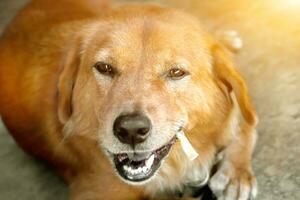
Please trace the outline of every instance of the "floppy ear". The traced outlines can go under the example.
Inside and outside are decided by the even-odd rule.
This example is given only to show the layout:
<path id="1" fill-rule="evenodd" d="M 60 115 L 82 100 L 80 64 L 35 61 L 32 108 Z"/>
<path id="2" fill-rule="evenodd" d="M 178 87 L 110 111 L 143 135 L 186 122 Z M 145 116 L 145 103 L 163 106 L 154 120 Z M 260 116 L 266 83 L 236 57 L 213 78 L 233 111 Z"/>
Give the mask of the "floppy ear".
<path id="1" fill-rule="evenodd" d="M 226 51 L 222 46 L 218 44 L 214 44 L 212 48 L 213 61 L 214 67 L 214 72 L 218 78 L 228 88 L 229 92 L 233 91 L 235 95 L 240 108 L 242 114 L 247 123 L 251 125 L 255 126 L 257 122 L 256 112 L 252 104 L 245 81 L 235 67 Z"/>
<path id="2" fill-rule="evenodd" d="M 72 113 L 72 95 L 77 75 L 78 68 L 80 64 L 80 54 L 79 56 L 80 48 L 80 41 L 79 37 L 76 37 L 73 41 L 73 43 L 69 48 L 67 52 L 66 57 L 63 64 L 63 68 L 59 78 L 58 87 L 58 117 L 61 123 L 65 124 L 70 117 Z"/>

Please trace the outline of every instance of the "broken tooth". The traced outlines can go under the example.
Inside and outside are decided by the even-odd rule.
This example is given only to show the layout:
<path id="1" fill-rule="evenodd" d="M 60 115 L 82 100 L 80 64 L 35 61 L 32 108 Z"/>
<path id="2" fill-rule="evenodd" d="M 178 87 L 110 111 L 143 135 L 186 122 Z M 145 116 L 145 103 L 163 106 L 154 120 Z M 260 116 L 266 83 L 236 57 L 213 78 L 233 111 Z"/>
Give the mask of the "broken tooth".
<path id="1" fill-rule="evenodd" d="M 185 135 L 183 131 L 179 132 L 178 131 L 176 135 L 180 142 L 183 150 L 186 155 L 191 161 L 198 157 L 198 154 L 189 141 Z"/>

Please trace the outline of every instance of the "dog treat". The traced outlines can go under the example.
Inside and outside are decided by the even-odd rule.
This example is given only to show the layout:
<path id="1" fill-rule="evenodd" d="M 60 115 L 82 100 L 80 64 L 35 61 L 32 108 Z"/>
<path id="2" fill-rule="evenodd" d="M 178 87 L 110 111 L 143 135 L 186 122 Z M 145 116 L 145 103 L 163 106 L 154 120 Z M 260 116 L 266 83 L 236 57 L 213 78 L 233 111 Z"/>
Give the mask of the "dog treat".
<path id="1" fill-rule="evenodd" d="M 176 135 L 180 142 L 183 150 L 184 152 L 191 161 L 198 157 L 198 154 L 193 147 L 185 135 L 183 131 L 179 132 Z"/>

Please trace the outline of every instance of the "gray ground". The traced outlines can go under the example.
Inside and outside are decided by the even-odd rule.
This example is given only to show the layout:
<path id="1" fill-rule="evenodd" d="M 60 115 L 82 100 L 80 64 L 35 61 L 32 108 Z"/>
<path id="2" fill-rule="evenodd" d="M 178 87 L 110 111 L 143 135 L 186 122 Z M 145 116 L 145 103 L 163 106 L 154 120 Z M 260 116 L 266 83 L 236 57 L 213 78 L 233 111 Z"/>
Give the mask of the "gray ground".
<path id="1" fill-rule="evenodd" d="M 211 29 L 235 29 L 239 31 L 244 39 L 245 47 L 236 59 L 247 81 L 260 117 L 260 123 L 258 127 L 259 137 L 253 164 L 259 182 L 259 193 L 258 200 L 300 200 L 300 194 L 300 73 L 300 14 L 292 14 L 300 12 L 300 6 L 296 12 L 288 11 L 283 11 L 283 5 L 270 12 L 265 10 L 263 5 L 251 4 L 252 6 L 239 4 L 239 8 L 230 5 L 235 0 L 225 0 L 211 1 L 207 0 L 195 1 L 163 0 L 190 11 L 202 18 Z M 23 152 L 14 142 L 0 122 L 0 200 L 28 200 L 67 199 L 67 189 L 60 179 L 53 175 L 49 168 Z M 0 0 L 0 34 L 15 12 L 28 0 Z"/>

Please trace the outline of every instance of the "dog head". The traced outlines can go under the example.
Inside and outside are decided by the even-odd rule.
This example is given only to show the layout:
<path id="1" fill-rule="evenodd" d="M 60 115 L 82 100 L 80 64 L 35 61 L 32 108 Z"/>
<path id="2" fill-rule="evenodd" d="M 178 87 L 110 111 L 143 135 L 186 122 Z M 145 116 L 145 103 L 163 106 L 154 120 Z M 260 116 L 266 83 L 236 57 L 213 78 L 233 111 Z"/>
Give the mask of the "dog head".
<path id="1" fill-rule="evenodd" d="M 255 123 L 254 114 L 244 81 L 234 68 L 221 47 L 201 28 L 196 19 L 179 11 L 151 6 L 127 6 L 110 11 L 108 15 L 97 21 L 84 26 L 72 42 L 67 54 L 59 82 L 59 104 L 58 113 L 60 121 L 68 127 L 68 132 L 75 135 L 81 135 L 99 143 L 104 152 L 106 152 L 120 176 L 125 180 L 131 183 L 142 183 L 150 179 L 158 170 L 162 162 L 167 156 L 176 140 L 176 133 L 185 130 L 189 132 L 189 137 L 196 141 L 199 135 L 216 133 L 223 128 L 231 110 L 232 102 L 228 94 L 232 90 L 236 96 L 244 117 L 250 123 Z"/>

